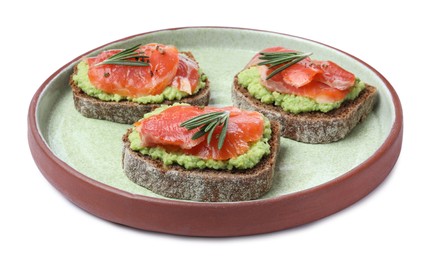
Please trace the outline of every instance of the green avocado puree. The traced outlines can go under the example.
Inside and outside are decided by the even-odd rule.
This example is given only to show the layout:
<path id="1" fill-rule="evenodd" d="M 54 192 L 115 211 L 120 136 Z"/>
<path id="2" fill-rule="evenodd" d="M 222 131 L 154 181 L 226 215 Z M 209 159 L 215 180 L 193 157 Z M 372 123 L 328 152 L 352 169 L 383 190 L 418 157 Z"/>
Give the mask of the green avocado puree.
<path id="1" fill-rule="evenodd" d="M 339 107 L 345 100 L 354 100 L 365 87 L 364 82 L 357 78 L 351 91 L 344 100 L 332 103 L 320 103 L 310 98 L 289 94 L 284 94 L 277 92 L 272 92 L 260 83 L 260 75 L 257 67 L 251 67 L 238 74 L 238 83 L 249 91 L 251 95 L 266 104 L 271 104 L 282 107 L 284 111 L 285 111 L 297 114 L 298 113 L 316 111 L 327 112 Z"/>
<path id="2" fill-rule="evenodd" d="M 189 95 L 188 93 L 181 91 L 176 88 L 170 86 L 165 88 L 163 92 L 157 95 L 153 95 L 143 96 L 135 98 L 122 96 L 117 94 L 110 94 L 103 91 L 95 87 L 90 81 L 88 74 L 89 64 L 84 60 L 83 60 L 77 64 L 77 73 L 74 74 L 72 78 L 76 85 L 84 91 L 87 95 L 92 96 L 104 101 L 116 101 L 127 100 L 138 103 L 145 104 L 161 103 L 165 100 L 179 100 Z M 206 77 L 200 70 L 199 73 L 200 75 L 199 84 L 196 89 L 195 93 L 205 86 Z"/>
<path id="3" fill-rule="evenodd" d="M 271 128 L 269 120 L 264 117 L 264 130 L 263 137 L 258 141 L 251 145 L 250 149 L 245 153 L 235 158 L 223 161 L 210 159 L 203 159 L 192 155 L 188 155 L 178 152 L 167 152 L 163 147 L 145 147 L 141 146 L 141 140 L 138 132 L 134 128 L 128 137 L 131 144 L 130 146 L 132 150 L 138 151 L 144 155 L 148 155 L 155 159 L 162 160 L 165 165 L 177 164 L 182 166 L 187 169 L 202 169 L 206 168 L 217 169 L 224 169 L 229 170 L 234 169 L 248 169 L 253 167 L 261 160 L 264 155 L 268 155 L 270 152 L 270 148 L 269 141 L 271 137 Z M 164 111 L 169 106 L 163 106 L 144 116 L 146 118 Z"/>

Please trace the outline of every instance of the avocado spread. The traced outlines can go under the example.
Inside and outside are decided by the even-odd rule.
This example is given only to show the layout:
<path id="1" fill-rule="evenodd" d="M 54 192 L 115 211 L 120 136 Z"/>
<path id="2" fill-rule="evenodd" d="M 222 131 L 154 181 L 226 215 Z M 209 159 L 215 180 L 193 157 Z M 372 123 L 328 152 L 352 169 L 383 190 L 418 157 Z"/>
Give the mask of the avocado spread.
<path id="1" fill-rule="evenodd" d="M 250 94 L 257 99 L 266 104 L 271 104 L 282 107 L 284 111 L 290 112 L 295 114 L 303 112 L 320 111 L 324 113 L 339 107 L 345 100 L 354 100 L 365 87 L 365 84 L 360 79 L 356 78 L 355 83 L 351 91 L 344 100 L 332 103 L 319 103 L 313 99 L 301 96 L 290 94 L 284 94 L 277 92 L 272 92 L 260 83 L 260 75 L 258 69 L 255 67 L 251 67 L 238 74 L 238 83 L 249 91 Z"/>
<path id="2" fill-rule="evenodd" d="M 128 100 L 130 101 L 144 104 L 161 103 L 165 100 L 179 100 L 189 95 L 188 93 L 181 91 L 176 88 L 170 86 L 165 88 L 163 92 L 157 95 L 153 95 L 143 96 L 135 98 L 122 96 L 117 94 L 110 94 L 98 89 L 93 85 L 92 85 L 88 76 L 88 72 L 89 66 L 87 62 L 83 60 L 77 66 L 77 73 L 73 75 L 73 80 L 77 86 L 83 90 L 87 95 L 92 96 L 104 101 L 115 101 Z M 205 86 L 206 76 L 199 71 L 200 76 L 199 83 L 196 89 L 195 93 Z"/>
<path id="3" fill-rule="evenodd" d="M 247 152 L 235 158 L 223 161 L 210 159 L 203 159 L 192 155 L 188 155 L 178 152 L 170 152 L 161 147 L 141 147 L 141 140 L 139 134 L 134 128 L 127 138 L 130 140 L 130 148 L 135 151 L 138 151 L 143 154 L 151 156 L 154 159 L 162 160 L 165 165 L 177 164 L 182 166 L 187 169 L 202 169 L 206 168 L 217 169 L 225 169 L 230 170 L 234 168 L 237 169 L 248 169 L 253 167 L 261 160 L 263 156 L 270 153 L 270 148 L 269 141 L 271 137 L 271 128 L 269 120 L 264 117 L 264 130 L 262 139 L 252 144 Z M 163 106 L 144 116 L 146 118 L 161 112 L 169 106 Z"/>

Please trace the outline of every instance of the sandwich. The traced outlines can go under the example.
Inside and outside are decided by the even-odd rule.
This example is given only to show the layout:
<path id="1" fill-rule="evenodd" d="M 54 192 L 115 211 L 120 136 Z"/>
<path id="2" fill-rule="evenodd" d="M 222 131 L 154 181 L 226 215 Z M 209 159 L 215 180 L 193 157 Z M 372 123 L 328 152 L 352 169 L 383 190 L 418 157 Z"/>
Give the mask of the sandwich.
<path id="1" fill-rule="evenodd" d="M 143 45 L 139 44 L 126 49 L 113 49 L 103 51 L 94 57 L 85 57 L 77 63 L 70 78 L 70 85 L 72 89 L 75 108 L 86 117 L 105 120 L 127 124 L 131 124 L 141 118 L 145 113 L 149 112 L 162 105 L 172 104 L 178 101 L 200 106 L 208 104 L 210 96 L 209 82 L 206 76 L 201 70 L 195 58 L 191 52 L 179 52 L 175 46 L 153 43 Z"/>
<path id="2" fill-rule="evenodd" d="M 377 89 L 365 83 L 353 74 L 332 61 L 323 61 L 311 59 L 311 53 L 305 53 L 280 47 L 270 47 L 256 54 L 240 73 L 235 75 L 232 88 L 232 94 L 233 104 L 241 109 L 254 110 L 260 112 L 270 119 L 281 123 L 281 136 L 304 143 L 328 143 L 340 140 L 346 137 L 358 123 L 362 122 L 372 110 L 376 101 Z"/>
<path id="3" fill-rule="evenodd" d="M 272 122 L 258 112 L 241 110 L 235 107 L 203 107 L 180 104 L 175 104 L 171 106 L 162 106 L 147 114 L 130 128 L 123 137 L 123 152 L 122 165 L 125 173 L 130 180 L 162 196 L 177 199 L 210 202 L 222 202 L 251 200 L 259 198 L 269 191 L 272 185 L 275 165 L 280 143 L 280 125 L 276 122 Z"/>

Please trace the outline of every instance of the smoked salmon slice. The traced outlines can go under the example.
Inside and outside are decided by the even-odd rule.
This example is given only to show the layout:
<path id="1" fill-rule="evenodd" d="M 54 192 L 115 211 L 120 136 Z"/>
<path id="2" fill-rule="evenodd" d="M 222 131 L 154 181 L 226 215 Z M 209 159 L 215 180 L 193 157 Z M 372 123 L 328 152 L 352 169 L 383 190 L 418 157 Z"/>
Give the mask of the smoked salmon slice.
<path id="1" fill-rule="evenodd" d="M 204 159 L 227 160 L 238 156 L 245 153 L 249 149 L 251 144 L 261 139 L 264 131 L 264 121 L 260 113 L 252 111 L 246 111 L 233 107 L 218 108 L 214 107 L 174 106 L 168 108 L 160 113 L 141 120 L 136 125 L 136 129 L 140 135 L 142 146 L 147 147 L 161 146 L 170 151 L 179 151 L 185 154 L 197 156 Z M 227 111 L 229 114 L 229 121 L 224 143 L 220 150 L 217 145 L 219 136 L 222 130 L 221 126 L 216 127 L 210 143 L 207 142 L 205 135 L 194 140 L 192 137 L 199 129 L 188 130 L 184 127 L 181 127 L 180 124 L 199 115 L 212 112 Z"/>
<path id="2" fill-rule="evenodd" d="M 189 94 L 193 94 L 199 82 L 198 66 L 197 62 L 179 53 L 175 46 L 152 43 L 138 47 L 136 52 L 148 57 L 143 61 L 148 62 L 148 66 L 134 66 L 110 64 L 99 64 L 110 57 L 122 51 L 123 50 L 110 50 L 101 52 L 98 56 L 87 58 L 87 62 L 89 66 L 88 76 L 92 84 L 97 88 L 107 93 L 136 98 L 137 97 L 161 94 L 167 86 L 172 86 Z"/>
<path id="3" fill-rule="evenodd" d="M 356 79 L 354 74 L 342 68 L 332 61 L 325 61 L 313 60 L 308 57 L 283 70 L 269 79 L 266 78 L 276 69 L 282 65 L 272 67 L 265 65 L 259 65 L 258 69 L 261 75 L 261 83 L 269 90 L 285 94 L 292 94 L 307 97 L 315 100 L 320 103 L 331 103 L 343 100 L 351 90 L 354 84 Z M 261 51 L 260 53 L 275 52 L 296 52 L 296 51 L 280 47 L 271 47 Z M 258 54 L 253 57 L 248 66 L 253 66 L 258 65 L 260 54 Z"/>
<path id="4" fill-rule="evenodd" d="M 176 88 L 189 94 L 194 93 L 198 85 L 199 81 L 199 72 L 198 74 L 199 67 L 196 61 L 193 60 L 183 54 L 179 54 L 179 60 L 178 69 L 176 74 L 172 82 L 172 86 Z"/>
<path id="5" fill-rule="evenodd" d="M 313 61 L 311 66 L 321 72 L 317 75 L 316 80 L 326 84 L 333 88 L 341 90 L 346 90 L 353 86 L 356 78 L 354 74 L 345 70 L 335 63 L 331 61 Z"/>

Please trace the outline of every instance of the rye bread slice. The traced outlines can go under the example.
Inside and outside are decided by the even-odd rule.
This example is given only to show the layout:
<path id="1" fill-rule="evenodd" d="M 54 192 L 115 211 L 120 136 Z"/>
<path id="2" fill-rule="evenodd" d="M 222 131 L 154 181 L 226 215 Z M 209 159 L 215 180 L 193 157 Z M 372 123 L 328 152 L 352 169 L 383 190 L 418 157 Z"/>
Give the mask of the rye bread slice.
<path id="1" fill-rule="evenodd" d="M 75 65 L 73 73 L 70 78 L 69 83 L 72 89 L 75 108 L 84 116 L 90 118 L 105 120 L 126 124 L 131 124 L 139 120 L 145 114 L 163 105 L 171 105 L 177 102 L 190 104 L 196 106 L 204 106 L 208 105 L 210 97 L 210 84 L 207 78 L 205 82 L 205 86 L 195 94 L 181 99 L 182 100 L 165 100 L 164 102 L 156 104 L 142 104 L 125 100 L 117 102 L 115 101 L 104 101 L 88 95 L 80 88 L 76 85 L 72 78 L 77 70 L 77 65 Z M 190 58 L 195 60 L 191 52 L 181 52 Z"/>
<path id="2" fill-rule="evenodd" d="M 321 112 L 310 112 L 295 114 L 284 111 L 281 107 L 263 103 L 251 95 L 246 88 L 242 87 L 238 82 L 237 74 L 234 78 L 232 89 L 232 96 L 233 104 L 242 109 L 258 111 L 270 119 L 282 123 L 281 136 L 295 140 L 300 142 L 317 144 L 320 143 L 330 143 L 344 138 L 359 123 L 365 119 L 372 110 L 376 101 L 377 91 L 375 87 L 368 85 L 361 92 L 357 98 L 352 101 L 346 101 L 338 108 L 325 113 Z"/>
<path id="3" fill-rule="evenodd" d="M 263 157 L 259 163 L 253 168 L 245 170 L 224 170 L 202 169 L 187 170 L 179 165 L 175 165 L 165 166 L 160 160 L 152 159 L 149 155 L 144 155 L 131 149 L 128 138 L 131 128 L 123 137 L 123 141 L 124 145 L 123 149 L 122 166 L 127 177 L 135 183 L 163 196 L 178 199 L 206 202 L 226 202 L 250 200 L 257 199 L 269 191 L 272 185 L 277 156 L 280 146 L 280 125 L 276 122 L 271 122 L 272 132 L 272 136 L 269 142 L 271 149 L 270 154 Z"/>

